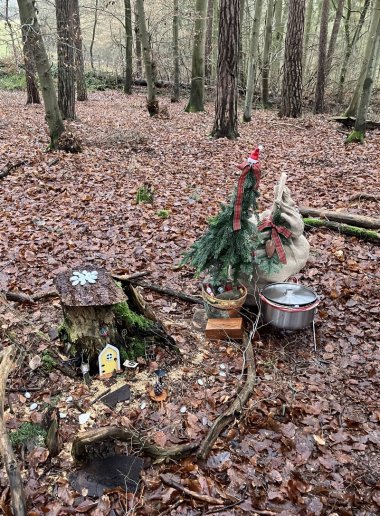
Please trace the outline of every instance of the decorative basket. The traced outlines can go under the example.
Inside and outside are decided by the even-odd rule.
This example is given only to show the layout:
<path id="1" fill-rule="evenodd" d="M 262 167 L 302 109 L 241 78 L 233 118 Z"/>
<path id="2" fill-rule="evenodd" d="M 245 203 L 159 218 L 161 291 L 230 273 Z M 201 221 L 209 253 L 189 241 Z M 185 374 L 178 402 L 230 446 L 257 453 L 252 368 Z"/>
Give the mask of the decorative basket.
<path id="1" fill-rule="evenodd" d="M 206 292 L 202 284 L 202 297 L 204 301 L 206 310 L 209 317 L 217 317 L 224 318 L 237 317 L 239 313 L 239 309 L 243 306 L 247 296 L 247 290 L 245 286 L 239 283 L 238 288 L 240 296 L 232 299 L 226 299 L 229 293 L 228 291 L 218 295 L 213 295 Z"/>

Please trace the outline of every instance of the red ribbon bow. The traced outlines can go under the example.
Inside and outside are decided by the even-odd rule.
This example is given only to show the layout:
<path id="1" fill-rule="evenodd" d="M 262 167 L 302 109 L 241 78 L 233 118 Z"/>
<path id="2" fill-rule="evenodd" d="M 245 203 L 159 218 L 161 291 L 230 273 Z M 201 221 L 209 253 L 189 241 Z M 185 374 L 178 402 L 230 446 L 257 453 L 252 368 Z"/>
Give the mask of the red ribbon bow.
<path id="1" fill-rule="evenodd" d="M 259 163 L 250 164 L 246 161 L 236 167 L 243 171 L 238 181 L 237 193 L 234 205 L 233 230 L 236 231 L 241 229 L 241 215 L 242 205 L 244 186 L 245 181 L 248 174 L 251 170 L 256 180 L 255 189 L 258 190 L 260 180 L 261 172 Z"/>
<path id="2" fill-rule="evenodd" d="M 286 254 L 281 240 L 280 235 L 281 234 L 287 238 L 289 238 L 292 236 L 292 232 L 284 226 L 276 226 L 271 218 L 264 219 L 258 227 L 258 231 L 262 231 L 267 228 L 272 228 L 271 234 L 271 238 L 275 245 L 275 247 L 281 263 L 286 264 L 287 262 L 286 258 Z"/>

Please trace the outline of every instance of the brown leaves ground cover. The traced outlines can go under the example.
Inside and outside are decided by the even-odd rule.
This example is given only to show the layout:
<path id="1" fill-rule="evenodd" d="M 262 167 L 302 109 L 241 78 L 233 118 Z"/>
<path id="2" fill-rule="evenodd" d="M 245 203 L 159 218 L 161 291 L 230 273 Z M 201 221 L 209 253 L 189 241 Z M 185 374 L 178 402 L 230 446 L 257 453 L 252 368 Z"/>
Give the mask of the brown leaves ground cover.
<path id="1" fill-rule="evenodd" d="M 67 416 L 61 420 L 62 452 L 51 459 L 40 446 L 20 457 L 31 514 L 122 514 L 127 510 L 140 514 L 183 514 L 255 514 L 255 510 L 270 514 L 377 514 L 380 505 L 379 434 L 379 248 L 373 244 L 320 229 L 307 232 L 311 247 L 310 261 L 297 278 L 314 289 L 322 298 L 317 317 L 317 353 L 313 350 L 311 330 L 288 334 L 260 328 L 261 342 L 256 348 L 257 386 L 241 420 L 219 439 L 206 463 L 198 463 L 193 457 L 176 464 L 147 464 L 137 496 L 115 490 L 96 501 L 70 488 L 67 477 L 73 466 L 69 443 L 80 429 L 112 424 L 131 425 L 150 434 L 155 443 L 163 446 L 203 439 L 212 421 L 224 410 L 244 381 L 242 351 L 237 343 L 225 342 L 213 346 L 191 325 L 193 306 L 144 291 L 182 349 L 183 363 L 171 366 L 164 352 L 156 356 L 159 365 L 168 365 L 170 398 L 162 407 L 148 400 L 145 387 L 154 380 L 148 367 L 126 377 L 134 394 L 131 403 L 112 410 L 92 401 L 104 386 L 95 380 L 91 391 L 55 370 L 30 369 L 29 360 L 53 345 L 17 329 L 15 312 L 2 310 L 3 330 L 15 326 L 18 339 L 30 351 L 21 368 L 12 375 L 10 388 L 29 388 L 33 400 L 27 400 L 22 392 L 9 392 L 8 428 L 16 428 L 24 421 L 40 421 L 45 408 L 53 404 Z M 326 117 L 305 116 L 302 120 L 279 120 L 274 112 L 255 111 L 252 124 L 241 125 L 238 141 L 209 139 L 214 106 L 197 115 L 183 113 L 184 104 L 169 106 L 170 119 L 149 118 L 143 93 L 128 98 L 117 92 L 92 93 L 89 102 L 78 104 L 78 120 L 70 126 L 83 139 L 83 154 L 44 153 L 48 141 L 41 106 L 25 106 L 23 93 L 2 93 L 0 129 L 1 168 L 9 162 L 26 162 L 0 182 L 0 288 L 31 293 L 52 288 L 54 275 L 64 267 L 87 262 L 130 273 L 147 269 L 150 281 L 199 295 L 198 283 L 189 269 L 174 270 L 183 251 L 202 233 L 209 217 L 217 212 L 219 203 L 227 198 L 237 181 L 236 166 L 258 142 L 264 144 L 261 209 L 271 204 L 273 187 L 281 172 L 285 171 L 294 199 L 300 204 L 378 216 L 378 207 L 374 201 L 349 201 L 350 196 L 359 192 L 380 193 L 380 134 L 372 132 L 363 146 L 345 146 L 340 128 Z M 46 331 L 60 321 L 60 307 L 50 300 L 31 307 L 20 306 L 21 314 L 37 330 Z M 163 484 L 158 474 L 169 473 L 190 490 L 222 500 L 225 505 L 215 508 Z M 154 189 L 154 204 L 135 204 L 137 189 L 146 182 Z M 66 399 L 70 397 L 92 416 L 86 426 L 79 426 L 77 409 Z M 3 508 L 8 503 L 5 473 L 0 476 Z M 30 410 L 31 401 L 38 403 L 38 410 Z M 168 210 L 169 218 L 163 218 L 159 210 Z"/>

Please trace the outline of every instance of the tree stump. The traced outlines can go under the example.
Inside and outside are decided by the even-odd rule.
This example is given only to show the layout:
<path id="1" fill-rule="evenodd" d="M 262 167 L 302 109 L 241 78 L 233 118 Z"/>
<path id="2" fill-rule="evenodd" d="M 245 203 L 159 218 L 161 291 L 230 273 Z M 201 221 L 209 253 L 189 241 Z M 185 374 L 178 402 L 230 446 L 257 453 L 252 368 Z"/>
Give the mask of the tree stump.
<path id="1" fill-rule="evenodd" d="M 57 275 L 55 282 L 61 301 L 64 320 L 61 333 L 65 333 L 68 341 L 73 345 L 75 351 L 93 362 L 103 347 L 108 343 L 114 343 L 119 340 L 116 322 L 115 305 L 127 299 L 122 289 L 117 286 L 110 276 L 104 269 L 90 265 L 83 265 Z M 74 273 L 81 273 L 86 271 L 97 273 L 96 281 L 84 281 L 77 283 L 72 280 Z"/>

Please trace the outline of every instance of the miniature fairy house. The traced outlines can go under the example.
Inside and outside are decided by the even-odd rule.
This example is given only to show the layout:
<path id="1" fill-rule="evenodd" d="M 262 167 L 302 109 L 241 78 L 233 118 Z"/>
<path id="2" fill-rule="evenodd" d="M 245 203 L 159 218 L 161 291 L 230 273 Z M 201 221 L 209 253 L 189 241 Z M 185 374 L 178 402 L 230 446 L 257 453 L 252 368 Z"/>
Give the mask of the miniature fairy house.
<path id="1" fill-rule="evenodd" d="M 101 376 L 111 374 L 115 371 L 120 371 L 120 353 L 118 349 L 114 346 L 108 343 L 101 351 L 98 358 L 99 370 L 99 375 Z"/>
<path id="2" fill-rule="evenodd" d="M 66 339 L 74 348 L 75 353 L 84 355 L 89 360 L 93 360 L 107 343 L 118 341 L 118 333 L 116 322 L 115 305 L 126 300 L 123 290 L 117 286 L 111 277 L 104 269 L 90 265 L 83 265 L 74 269 L 70 269 L 57 275 L 55 282 L 61 301 L 64 318 L 62 329 Z M 118 367 L 120 368 L 120 358 Z"/>

